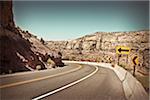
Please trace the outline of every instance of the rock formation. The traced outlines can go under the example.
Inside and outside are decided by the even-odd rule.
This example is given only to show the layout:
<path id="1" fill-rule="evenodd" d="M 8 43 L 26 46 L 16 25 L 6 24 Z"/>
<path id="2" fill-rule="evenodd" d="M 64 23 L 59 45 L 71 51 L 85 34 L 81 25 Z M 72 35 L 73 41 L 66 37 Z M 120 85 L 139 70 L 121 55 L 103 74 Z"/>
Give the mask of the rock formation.
<path id="1" fill-rule="evenodd" d="M 68 41 L 49 41 L 47 42 L 47 46 L 51 49 L 55 50 L 62 51 L 63 57 L 64 59 L 77 60 L 84 60 L 101 62 L 116 63 L 118 62 L 117 60 L 119 60 L 119 62 L 120 65 L 125 67 L 128 69 L 132 69 L 133 67 L 133 61 L 132 63 L 133 56 L 137 55 L 139 59 L 138 71 L 140 71 L 143 73 L 148 73 L 149 67 L 149 52 L 149 31 L 147 30 L 145 30 L 143 31 L 122 32 L 97 32 L 93 34 L 82 37 L 74 40 Z M 127 47 L 131 48 L 131 53 L 128 55 L 120 55 L 122 56 L 117 59 L 118 55 L 116 53 L 116 46 L 129 46 Z"/>
<path id="2" fill-rule="evenodd" d="M 13 19 L 12 5 L 12 2 L 0 1 L 0 22 L 2 23 L 0 23 L 2 27 L 8 28 L 16 26 L 15 25 Z"/>
<path id="3" fill-rule="evenodd" d="M 40 63 L 43 69 L 44 67 L 44 66 L 38 59 L 38 55 L 37 57 L 31 49 L 31 45 L 29 41 L 27 41 L 23 38 L 22 37 L 18 30 L 15 27 L 15 25 L 13 19 L 12 5 L 12 1 L 0 1 L 1 3 L 0 2 L 1 7 L 0 12 L 1 13 L 0 18 L 1 23 L 0 32 L 0 44 L 1 48 L 0 53 L 1 57 L 0 58 L 0 68 L 1 74 L 7 73 L 11 73 L 19 71 L 25 71 L 30 70 L 26 67 L 27 65 L 34 68 L 38 62 L 39 65 Z"/>
<path id="4" fill-rule="evenodd" d="M 48 58 L 46 58 L 46 54 L 50 53 L 51 52 L 46 46 L 41 43 L 39 39 L 35 38 L 37 37 L 26 31 L 21 30 L 18 26 L 16 29 L 15 24 L 13 18 L 12 5 L 12 1 L 0 1 L 0 42 L 0 74 L 12 73 L 16 72 L 33 70 L 34 69 L 44 69 L 47 67 L 46 64 L 45 64 Z M 56 65 L 63 65 L 62 60 L 61 62 L 61 57 L 55 57 L 54 63 L 55 61 Z M 55 52 L 53 52 L 54 55 L 59 55 Z"/>

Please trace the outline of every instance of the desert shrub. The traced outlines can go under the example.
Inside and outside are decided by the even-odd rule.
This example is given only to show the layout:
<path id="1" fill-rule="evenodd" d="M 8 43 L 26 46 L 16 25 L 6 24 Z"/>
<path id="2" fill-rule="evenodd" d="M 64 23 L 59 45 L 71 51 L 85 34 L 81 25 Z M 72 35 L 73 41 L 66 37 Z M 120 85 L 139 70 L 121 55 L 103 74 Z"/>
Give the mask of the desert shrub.
<path id="1" fill-rule="evenodd" d="M 44 38 L 41 38 L 40 41 L 43 45 L 45 42 L 43 39 Z"/>
<path id="2" fill-rule="evenodd" d="M 120 64 L 118 65 L 125 69 L 126 66 L 122 64 Z"/>

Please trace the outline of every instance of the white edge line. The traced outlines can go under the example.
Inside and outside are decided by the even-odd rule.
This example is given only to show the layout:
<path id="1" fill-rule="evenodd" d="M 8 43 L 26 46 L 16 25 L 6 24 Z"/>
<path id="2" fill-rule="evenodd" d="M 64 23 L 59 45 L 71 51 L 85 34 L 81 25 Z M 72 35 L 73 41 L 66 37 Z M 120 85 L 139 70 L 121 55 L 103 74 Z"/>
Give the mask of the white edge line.
<path id="1" fill-rule="evenodd" d="M 49 92 L 40 96 L 34 98 L 31 100 L 39 100 L 43 98 L 51 95 L 55 93 L 65 89 L 74 85 L 90 77 L 95 74 L 98 70 L 98 67 L 97 66 L 93 66 L 97 69 L 95 71 L 84 77 L 78 80 L 66 85 L 55 90 Z"/>

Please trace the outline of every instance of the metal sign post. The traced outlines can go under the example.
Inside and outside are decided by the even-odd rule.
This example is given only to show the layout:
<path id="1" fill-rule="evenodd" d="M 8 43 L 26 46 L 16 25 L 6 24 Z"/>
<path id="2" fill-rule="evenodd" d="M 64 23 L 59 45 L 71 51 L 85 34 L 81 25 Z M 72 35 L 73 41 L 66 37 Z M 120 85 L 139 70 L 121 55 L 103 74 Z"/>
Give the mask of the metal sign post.
<path id="1" fill-rule="evenodd" d="M 133 68 L 134 66 L 133 72 L 133 76 L 135 76 L 136 65 L 138 65 L 138 56 L 134 56 L 132 60 L 134 64 Z"/>

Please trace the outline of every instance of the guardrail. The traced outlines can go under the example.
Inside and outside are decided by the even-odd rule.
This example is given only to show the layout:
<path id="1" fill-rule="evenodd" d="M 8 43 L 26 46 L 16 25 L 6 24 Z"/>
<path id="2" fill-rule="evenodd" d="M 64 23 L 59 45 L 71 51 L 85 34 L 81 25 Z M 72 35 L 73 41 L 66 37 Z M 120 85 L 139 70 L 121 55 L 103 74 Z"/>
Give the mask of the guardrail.
<path id="1" fill-rule="evenodd" d="M 101 67 L 108 68 L 114 71 L 122 83 L 124 92 L 127 100 L 149 100 L 148 97 L 148 95 L 145 90 L 141 84 L 137 79 L 133 77 L 131 73 L 127 72 L 126 70 L 121 67 L 117 65 L 116 64 L 113 68 L 112 65 L 109 63 L 104 63 L 88 62 L 72 61 L 62 61 L 65 63 L 75 63 L 82 64 L 95 65 Z"/>

